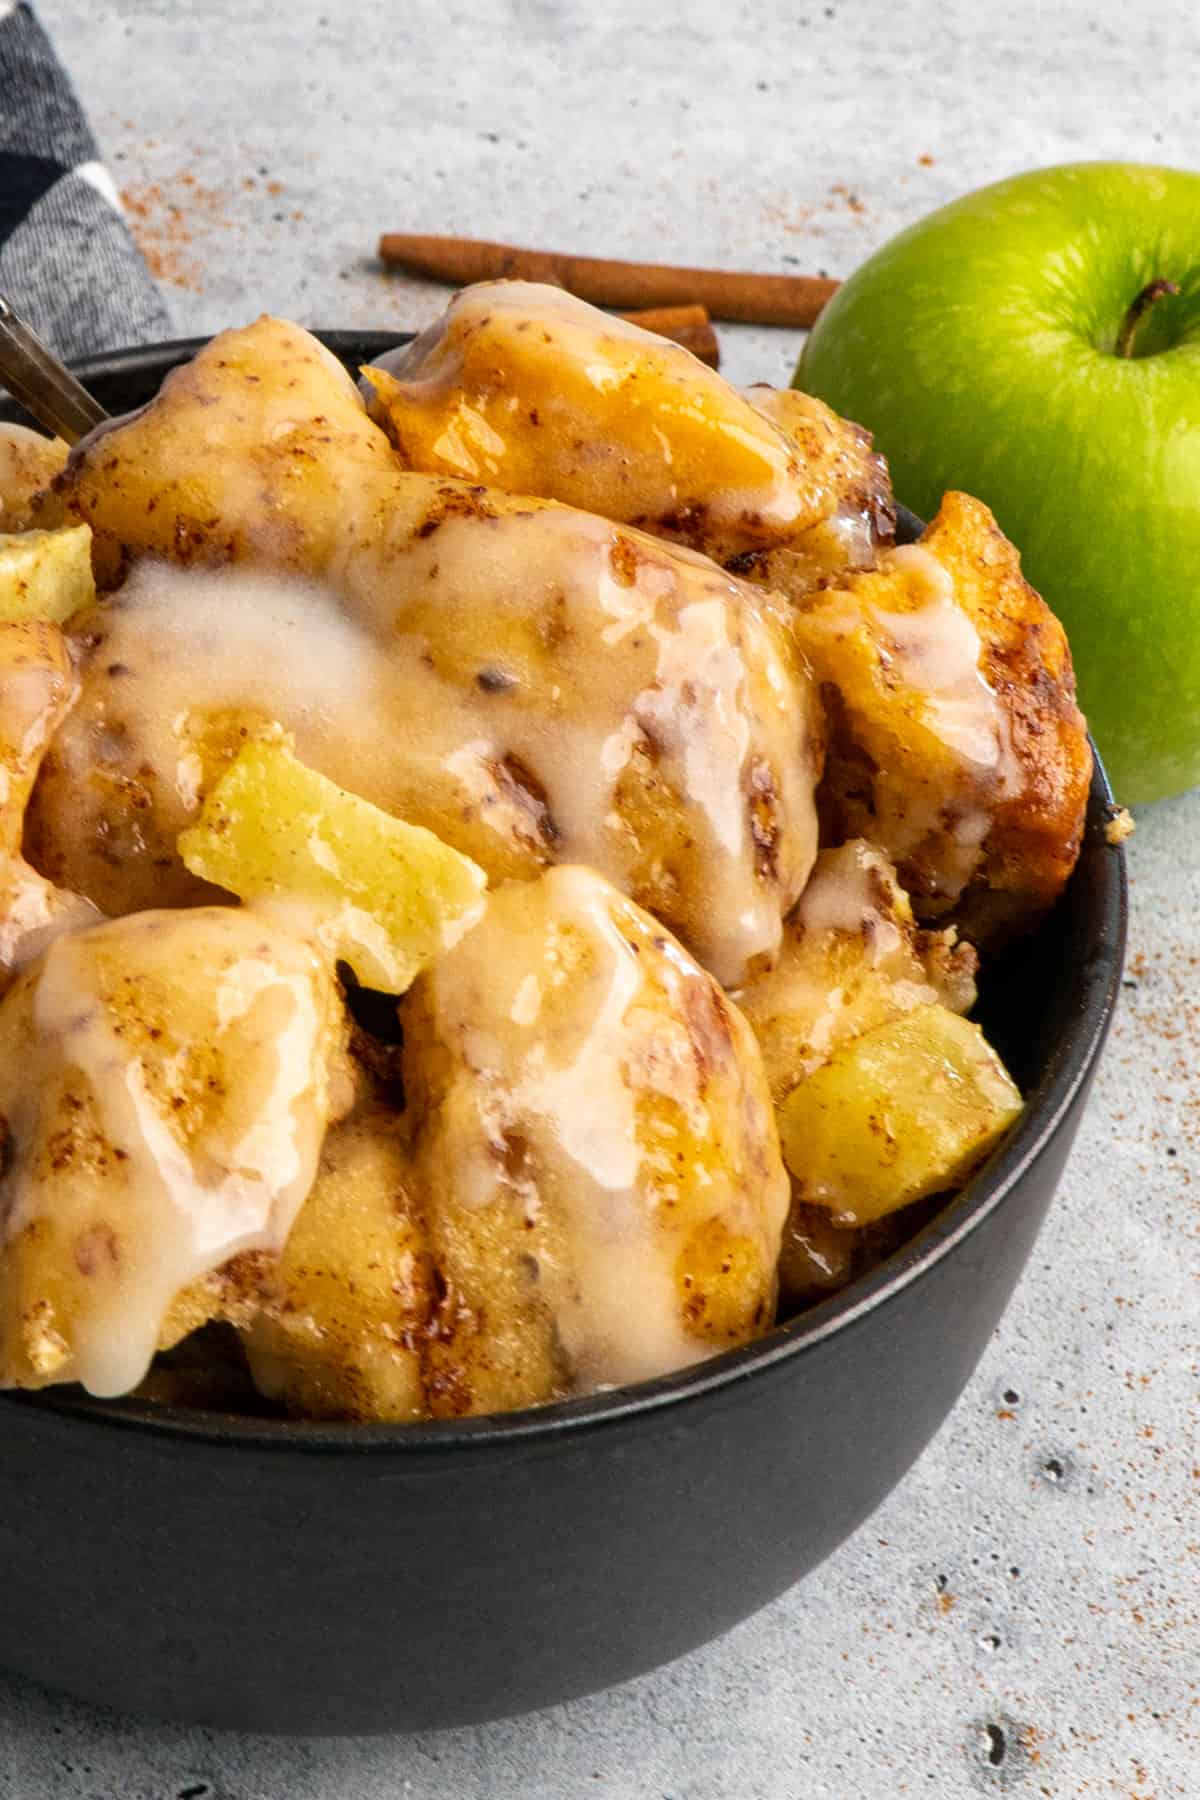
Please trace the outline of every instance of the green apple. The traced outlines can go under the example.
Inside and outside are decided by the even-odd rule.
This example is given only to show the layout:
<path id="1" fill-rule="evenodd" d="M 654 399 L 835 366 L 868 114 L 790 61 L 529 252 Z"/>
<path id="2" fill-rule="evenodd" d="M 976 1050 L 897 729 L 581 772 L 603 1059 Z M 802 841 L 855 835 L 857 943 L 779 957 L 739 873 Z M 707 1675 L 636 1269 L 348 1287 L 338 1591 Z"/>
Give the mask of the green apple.
<path id="1" fill-rule="evenodd" d="M 1088 163 L 1031 172 L 983 189 L 936 212 L 884 245 L 836 294 L 808 338 L 795 383 L 869 428 L 890 462 L 898 499 L 929 518 L 946 488 L 962 488 L 984 499 L 1022 552 L 1025 573 L 1064 621 L 1072 644 L 1082 703 L 1121 800 L 1146 801 L 1200 782 L 1200 175 L 1152 166 Z"/>

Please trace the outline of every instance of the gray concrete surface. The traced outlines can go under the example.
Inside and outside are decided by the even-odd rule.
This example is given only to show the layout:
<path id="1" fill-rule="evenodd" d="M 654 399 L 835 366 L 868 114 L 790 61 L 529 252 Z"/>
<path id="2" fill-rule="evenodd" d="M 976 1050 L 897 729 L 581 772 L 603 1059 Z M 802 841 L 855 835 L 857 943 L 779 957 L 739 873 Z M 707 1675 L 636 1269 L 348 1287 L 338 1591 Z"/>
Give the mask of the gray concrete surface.
<path id="1" fill-rule="evenodd" d="M 1196 1444 L 1200 987 L 1200 793 L 1144 812 L 1131 851 L 1134 905 L 1131 974 L 1113 1044 L 1065 1184 L 1025 1282 L 961 1404 L 922 1462 L 874 1518 L 816 1576 L 716 1645 L 627 1688 L 510 1724 L 410 1739 L 272 1741 L 136 1726 L 0 1677 L 0 1795 L 6 1800 L 375 1800 L 528 1796 L 532 1800 L 883 1800 L 884 1796 L 1052 1795 L 1154 1800 L 1200 1792 L 1200 1471 Z M 1152 10 L 1014 0 L 1000 9 L 958 0 L 817 5 L 636 3 L 386 4 L 45 0 L 41 10 L 74 74 L 182 331 L 215 328 L 269 307 L 317 324 L 421 324 L 440 308 L 440 292 L 380 275 L 370 253 L 381 228 L 458 231 L 586 250 L 843 274 L 893 230 L 958 192 L 1027 165 L 1097 154 L 1194 163 L 1200 37 L 1191 0 L 1163 0 Z M 725 332 L 729 373 L 785 380 L 799 343 L 788 333 Z"/>

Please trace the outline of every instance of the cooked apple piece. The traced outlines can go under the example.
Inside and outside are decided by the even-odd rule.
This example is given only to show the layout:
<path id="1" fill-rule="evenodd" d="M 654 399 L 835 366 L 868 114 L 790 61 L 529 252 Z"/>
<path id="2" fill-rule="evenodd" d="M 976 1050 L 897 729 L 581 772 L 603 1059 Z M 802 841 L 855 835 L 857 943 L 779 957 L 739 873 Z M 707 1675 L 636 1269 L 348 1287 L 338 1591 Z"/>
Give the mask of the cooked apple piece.
<path id="1" fill-rule="evenodd" d="M 1022 1110 L 1020 1094 L 978 1026 L 938 1005 L 924 1005 L 854 1037 L 789 1093 L 778 1112 L 781 1141 L 797 1202 L 824 1206 L 843 1224 L 867 1224 L 923 1197 L 959 1186 L 993 1148 Z"/>
<path id="2" fill-rule="evenodd" d="M 36 620 L 62 623 L 94 601 L 95 591 L 91 561 L 91 530 L 86 526 L 75 526 L 57 530 L 34 530 L 0 535 L 0 624 Z"/>
<path id="3" fill-rule="evenodd" d="M 33 1387 L 76 1379 L 101 1396 L 129 1391 L 143 1378 L 156 1347 L 221 1311 L 221 1290 L 201 1280 L 248 1252 L 280 1250 L 315 1174 L 325 1129 L 348 1099 L 343 1010 L 333 974 L 314 946 L 247 911 L 217 907 L 133 915 L 58 938 L 0 1002 L 0 1114 L 5 1122 L 4 1234 L 0 1250 L 0 1384 Z M 180 1293 L 198 1281 L 211 1302 L 199 1307 Z"/>
<path id="4" fill-rule="evenodd" d="M 265 737 L 243 747 L 207 796 L 196 824 L 181 835 L 178 848 L 192 873 L 249 901 L 271 900 L 310 909 L 321 941 L 336 956 L 346 961 L 364 985 L 398 994 L 406 990 L 421 967 L 439 951 L 453 944 L 479 915 L 486 877 L 475 864 L 440 841 L 432 832 L 394 818 L 299 762 L 282 739 Z"/>
<path id="5" fill-rule="evenodd" d="M 344 1122 L 327 1135 L 317 1178 L 289 1235 L 284 1252 L 268 1276 L 255 1319 L 242 1339 L 258 1391 L 303 1417 L 401 1421 L 425 1416 L 421 1342 L 435 1303 L 433 1270 L 422 1226 L 410 1199 L 412 1184 L 399 1116 L 375 1107 Z"/>
<path id="6" fill-rule="evenodd" d="M 868 835 L 892 856 L 919 917 L 930 922 L 953 917 L 973 940 L 987 946 L 1032 926 L 1060 893 L 1079 853 L 1091 769 L 1085 722 L 1077 707 L 1069 648 L 1061 624 L 1021 575 L 1019 557 L 984 504 L 951 492 L 919 544 L 883 553 L 879 568 L 807 597 L 793 610 L 795 633 L 822 686 L 832 726 L 822 795 L 822 833 L 832 842 Z"/>
<path id="7" fill-rule="evenodd" d="M 51 526 L 60 523 L 61 505 L 46 490 L 67 461 L 68 447 L 62 440 L 48 438 L 35 431 L 13 423 L 0 423 L 0 533 L 22 532 L 37 524 Z"/>
<path id="8" fill-rule="evenodd" d="M 412 1179 L 441 1284 L 427 1348 L 427 1398 L 433 1414 L 472 1413 L 535 1404 L 572 1392 L 661 1375 L 755 1336 L 773 1320 L 776 1264 L 788 1195 L 761 1061 L 749 1027 L 719 987 L 661 926 L 590 869 L 560 866 L 529 884 L 507 884 L 491 893 L 481 923 L 424 972 L 402 1004 L 404 1078 L 413 1128 Z"/>
<path id="9" fill-rule="evenodd" d="M 937 932 L 918 928 L 891 861 L 876 847 L 859 840 L 820 853 L 805 893 L 787 921 L 779 962 L 735 995 L 758 1037 L 776 1105 L 840 1050 L 862 1034 L 916 1010 L 940 1006 L 965 1014 L 975 1002 L 977 957 L 970 943 L 958 942 L 953 926 Z M 804 1182 L 793 1177 L 793 1199 L 784 1233 L 779 1269 L 782 1304 L 804 1304 L 845 1284 L 885 1247 L 877 1241 L 884 1226 L 866 1232 L 806 1200 Z"/>

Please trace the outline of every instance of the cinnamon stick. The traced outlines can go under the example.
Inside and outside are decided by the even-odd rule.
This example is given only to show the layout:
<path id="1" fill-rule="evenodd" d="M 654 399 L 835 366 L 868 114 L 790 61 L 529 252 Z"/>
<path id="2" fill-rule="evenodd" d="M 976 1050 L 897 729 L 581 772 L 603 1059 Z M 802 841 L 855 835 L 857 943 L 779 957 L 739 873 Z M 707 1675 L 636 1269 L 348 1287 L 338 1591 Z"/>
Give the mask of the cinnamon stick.
<path id="1" fill-rule="evenodd" d="M 820 277 L 773 275 L 667 266 L 536 251 L 481 240 L 389 232 L 380 238 L 379 257 L 428 278 L 457 286 L 488 279 L 509 278 L 553 282 L 593 304 L 624 310 L 702 304 L 713 318 L 805 328 L 812 325 L 839 283 Z"/>
<path id="2" fill-rule="evenodd" d="M 646 330 L 676 342 L 714 369 L 719 366 L 719 344 L 708 313 L 702 305 L 647 309 L 624 312 L 620 316 Z"/>

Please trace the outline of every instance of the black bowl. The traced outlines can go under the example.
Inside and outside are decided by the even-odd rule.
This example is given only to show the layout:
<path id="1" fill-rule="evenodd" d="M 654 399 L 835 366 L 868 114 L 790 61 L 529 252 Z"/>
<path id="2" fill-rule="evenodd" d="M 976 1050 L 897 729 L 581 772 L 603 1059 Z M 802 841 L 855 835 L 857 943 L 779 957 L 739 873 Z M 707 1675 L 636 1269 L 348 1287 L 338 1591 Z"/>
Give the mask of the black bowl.
<path id="1" fill-rule="evenodd" d="M 516 1415 L 398 1427 L 279 1423 L 91 1400 L 75 1391 L 0 1398 L 0 1663 L 85 1698 L 124 1710 L 230 1727 L 316 1733 L 435 1727 L 512 1714 L 599 1689 L 667 1661 L 724 1631 L 817 1565 L 879 1504 L 925 1446 L 963 1389 L 1028 1257 L 1077 1128 L 1117 995 L 1127 918 L 1123 858 L 1105 839 L 1110 790 L 1097 768 L 1080 865 L 1051 919 L 990 971 L 979 1014 L 1029 1098 L 1022 1120 L 967 1188 L 895 1255 L 858 1283 L 751 1345 L 669 1378 Z M 106 407 L 125 410 L 152 396 L 166 370 L 198 347 L 187 342 L 99 357 L 81 371 Z M 376 356 L 396 335 L 325 333 L 350 364 Z"/>

